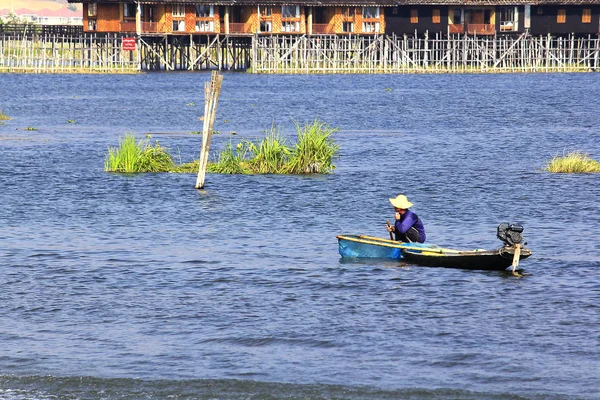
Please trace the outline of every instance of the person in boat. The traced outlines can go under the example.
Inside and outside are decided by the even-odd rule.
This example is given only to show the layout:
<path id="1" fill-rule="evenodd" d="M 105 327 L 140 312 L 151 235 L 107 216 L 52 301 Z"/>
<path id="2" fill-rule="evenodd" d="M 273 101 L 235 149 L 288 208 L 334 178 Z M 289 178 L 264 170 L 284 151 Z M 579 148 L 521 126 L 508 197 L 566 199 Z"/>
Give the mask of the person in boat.
<path id="1" fill-rule="evenodd" d="M 409 202 L 406 196 L 401 194 L 394 198 L 389 199 L 395 210 L 395 222 L 393 226 L 388 224 L 387 228 L 388 232 L 394 232 L 396 241 L 408 242 L 415 243 L 413 242 L 424 243 L 426 239 L 426 236 L 423 223 L 419 217 L 413 212 L 408 209 L 413 206 L 413 203 Z"/>

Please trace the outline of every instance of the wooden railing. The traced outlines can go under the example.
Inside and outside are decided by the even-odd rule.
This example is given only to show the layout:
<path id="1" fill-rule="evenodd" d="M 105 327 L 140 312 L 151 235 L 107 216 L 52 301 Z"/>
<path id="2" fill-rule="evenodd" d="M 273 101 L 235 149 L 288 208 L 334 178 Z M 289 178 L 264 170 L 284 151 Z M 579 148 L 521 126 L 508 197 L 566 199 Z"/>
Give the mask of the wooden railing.
<path id="1" fill-rule="evenodd" d="M 463 34 L 464 32 L 464 25 L 462 24 L 450 24 L 448 25 L 449 29 L 449 33 L 452 34 Z"/>
<path id="2" fill-rule="evenodd" d="M 69 36 L 79 36 L 83 34 L 83 27 L 80 25 L 46 25 L 24 24 L 0 24 L 0 33 L 7 35 L 5 36 L 18 35 L 40 35 L 44 36 L 46 35 Z"/>
<path id="3" fill-rule="evenodd" d="M 334 32 L 334 26 L 329 24 L 312 24 L 312 33 L 315 34 L 333 34 Z"/>
<path id="4" fill-rule="evenodd" d="M 495 26 L 494 24 L 468 24 L 467 31 L 468 34 L 489 35 L 493 35 L 496 33 Z"/>
<path id="5" fill-rule="evenodd" d="M 252 30 L 251 24 L 243 23 L 229 23 L 229 32 L 232 33 L 253 33 Z"/>
<path id="6" fill-rule="evenodd" d="M 160 32 L 158 22 L 141 22 L 141 33 L 155 33 Z M 120 32 L 136 32 L 136 23 L 131 21 L 127 21 L 123 22 L 120 22 Z"/>
<path id="7" fill-rule="evenodd" d="M 128 21 L 126 22 L 120 22 L 119 32 L 136 32 L 136 24 L 137 23 Z"/>

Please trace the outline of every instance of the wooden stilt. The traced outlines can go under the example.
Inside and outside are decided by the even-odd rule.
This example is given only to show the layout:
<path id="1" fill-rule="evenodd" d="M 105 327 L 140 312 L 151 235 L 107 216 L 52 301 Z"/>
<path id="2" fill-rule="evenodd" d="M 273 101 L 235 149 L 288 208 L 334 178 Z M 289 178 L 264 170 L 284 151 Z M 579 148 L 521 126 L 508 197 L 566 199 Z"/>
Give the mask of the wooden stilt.
<path id="1" fill-rule="evenodd" d="M 197 189 L 204 188 L 205 175 L 208 162 L 208 157 L 210 145 L 218 101 L 223 78 L 217 71 L 213 71 L 211 75 L 211 82 L 205 82 L 204 90 L 205 94 L 205 108 L 203 126 L 203 131 L 202 146 L 200 156 L 199 170 L 195 187 Z"/>

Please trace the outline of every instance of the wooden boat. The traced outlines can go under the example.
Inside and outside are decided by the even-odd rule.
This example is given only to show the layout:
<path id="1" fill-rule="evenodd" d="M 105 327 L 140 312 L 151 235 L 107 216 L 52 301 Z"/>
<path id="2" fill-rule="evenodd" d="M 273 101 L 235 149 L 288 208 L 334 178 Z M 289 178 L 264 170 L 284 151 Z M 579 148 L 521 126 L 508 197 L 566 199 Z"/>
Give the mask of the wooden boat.
<path id="1" fill-rule="evenodd" d="M 375 258 L 400 259 L 403 257 L 402 250 L 419 250 L 426 249 L 430 251 L 441 251 L 440 247 L 436 245 L 415 243 L 406 243 L 388 239 L 364 235 L 338 235 L 339 252 L 342 257 L 347 258 Z"/>
<path id="2" fill-rule="evenodd" d="M 408 243 L 364 235 L 338 235 L 339 253 L 344 258 L 376 258 L 395 259 L 418 265 L 441 267 L 486 270 L 504 270 L 511 266 L 514 272 L 518 262 L 531 256 L 531 250 L 524 248 L 522 244 L 522 227 L 518 225 L 511 225 L 504 223 L 498 226 L 498 237 L 505 245 L 494 250 L 477 249 L 473 250 L 460 250 L 445 248 L 432 244 Z"/>
<path id="3" fill-rule="evenodd" d="M 494 250 L 482 250 L 478 249 L 470 251 L 466 251 L 443 249 L 443 252 L 432 252 L 425 249 L 421 250 L 403 249 L 402 254 L 404 261 L 413 264 L 427 266 L 484 270 L 493 270 L 500 271 L 512 266 L 515 260 L 515 246 L 505 246 Z M 522 260 L 531 256 L 531 250 L 524 248 L 520 248 L 520 252 L 518 260 Z"/>

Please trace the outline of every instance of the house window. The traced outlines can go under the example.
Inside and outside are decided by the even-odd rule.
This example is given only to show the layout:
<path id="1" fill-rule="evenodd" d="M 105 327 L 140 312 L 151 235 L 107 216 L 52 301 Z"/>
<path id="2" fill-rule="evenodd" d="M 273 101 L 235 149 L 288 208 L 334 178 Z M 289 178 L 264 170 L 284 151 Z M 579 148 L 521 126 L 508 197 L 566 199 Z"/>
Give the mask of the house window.
<path id="1" fill-rule="evenodd" d="M 300 16 L 300 7 L 298 6 L 284 6 L 286 5 L 282 6 L 282 18 L 299 18 Z"/>
<path id="2" fill-rule="evenodd" d="M 266 6 L 261 9 L 260 17 L 271 17 L 272 15 L 272 7 L 268 6 Z"/>
<path id="3" fill-rule="evenodd" d="M 342 32 L 346 33 L 350 33 L 354 32 L 354 24 L 355 23 L 346 21 L 342 23 Z"/>
<path id="4" fill-rule="evenodd" d="M 418 10 L 416 9 L 411 9 L 410 12 L 410 23 L 415 24 L 419 23 L 418 22 Z"/>
<path id="5" fill-rule="evenodd" d="M 175 17 L 185 17 L 185 6 L 182 4 L 175 4 L 173 5 L 172 6 L 172 16 Z"/>
<path id="6" fill-rule="evenodd" d="M 300 23 L 298 22 L 289 21 L 286 21 L 282 22 L 282 31 L 285 32 L 300 32 Z"/>
<path id="7" fill-rule="evenodd" d="M 134 19 L 136 15 L 136 8 L 137 8 L 135 3 L 125 3 L 123 6 L 123 15 L 125 19 Z"/>
<path id="8" fill-rule="evenodd" d="M 380 23 L 378 22 L 363 22 L 362 25 L 362 32 L 365 33 L 379 33 L 380 27 Z"/>
<path id="9" fill-rule="evenodd" d="M 516 11 L 516 7 L 500 7 L 500 31 L 513 31 L 517 29 L 516 22 L 516 17 L 517 13 Z"/>
<path id="10" fill-rule="evenodd" d="M 362 17 L 365 19 L 378 19 L 379 17 L 379 7 L 363 7 L 362 10 Z"/>
<path id="11" fill-rule="evenodd" d="M 214 16 L 214 6 L 212 5 L 204 5 L 196 4 L 195 7 L 195 16 L 198 18 L 213 18 Z"/>
<path id="12" fill-rule="evenodd" d="M 354 8 L 352 7 L 344 7 L 342 10 L 342 17 L 345 18 L 353 18 L 354 16 Z"/>
<path id="13" fill-rule="evenodd" d="M 487 9 L 485 9 L 484 12 L 484 24 L 491 24 L 491 10 Z"/>
<path id="14" fill-rule="evenodd" d="M 440 15 L 440 10 L 438 9 L 433 9 L 432 12 L 432 23 L 439 24 L 441 20 Z"/>
<path id="15" fill-rule="evenodd" d="M 564 9 L 559 9 L 557 15 L 557 23 L 562 24 L 562 23 L 566 23 L 566 10 Z"/>
<path id="16" fill-rule="evenodd" d="M 582 14 L 582 23 L 591 23 L 591 9 L 583 9 Z"/>
<path id="17" fill-rule="evenodd" d="M 90 17 L 96 17 L 97 15 L 97 3 L 89 3 L 88 6 L 88 14 L 86 14 Z"/>
<path id="18" fill-rule="evenodd" d="M 195 31 L 200 32 L 214 32 L 214 21 L 196 21 L 195 26 Z"/>
<path id="19" fill-rule="evenodd" d="M 184 32 L 186 31 L 185 26 L 185 21 L 183 20 L 173 20 L 172 24 L 172 28 L 173 32 Z"/>
<path id="20" fill-rule="evenodd" d="M 260 32 L 272 32 L 272 21 L 261 21 L 260 24 Z"/>
<path id="21" fill-rule="evenodd" d="M 449 12 L 449 19 L 451 24 L 455 24 L 456 25 L 461 24 L 463 23 L 462 18 L 462 10 L 460 9 L 450 9 Z"/>
<path id="22" fill-rule="evenodd" d="M 96 19 L 88 19 L 88 30 L 91 31 L 96 31 L 97 29 L 97 23 Z"/>

